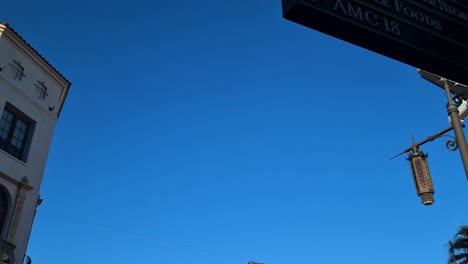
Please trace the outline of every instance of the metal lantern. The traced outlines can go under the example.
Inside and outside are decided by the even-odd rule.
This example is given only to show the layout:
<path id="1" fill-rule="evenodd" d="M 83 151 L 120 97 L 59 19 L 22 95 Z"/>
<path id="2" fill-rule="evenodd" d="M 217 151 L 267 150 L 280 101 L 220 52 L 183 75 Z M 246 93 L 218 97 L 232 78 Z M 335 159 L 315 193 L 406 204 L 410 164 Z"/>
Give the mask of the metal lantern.
<path id="1" fill-rule="evenodd" d="M 434 202 L 433 193 L 434 195 L 434 189 L 427 161 L 427 154 L 421 151 L 420 152 L 418 148 L 414 148 L 412 153 L 409 154 L 408 160 L 410 164 L 414 182 L 415 184 L 417 194 L 421 199 L 423 205 L 432 205 Z"/>

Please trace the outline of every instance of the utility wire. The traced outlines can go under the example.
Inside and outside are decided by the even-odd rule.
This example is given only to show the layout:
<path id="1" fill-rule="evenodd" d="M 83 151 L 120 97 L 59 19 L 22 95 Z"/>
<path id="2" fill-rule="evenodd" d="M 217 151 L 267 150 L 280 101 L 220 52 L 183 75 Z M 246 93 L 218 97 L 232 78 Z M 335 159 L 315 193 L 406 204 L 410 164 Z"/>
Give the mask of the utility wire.
<path id="1" fill-rule="evenodd" d="M 170 245 L 176 247 L 184 248 L 188 249 L 202 253 L 220 256 L 226 257 L 230 259 L 238 261 L 243 261 L 240 263 L 247 263 L 252 260 L 244 257 L 236 256 L 232 254 L 202 248 L 184 243 L 158 238 L 158 235 L 150 234 L 150 235 L 132 231 L 122 227 L 118 227 L 107 224 L 103 224 L 87 220 L 88 219 L 80 219 L 75 217 L 71 217 L 67 216 L 57 213 L 46 210 L 40 210 L 41 213 L 47 214 L 55 217 L 59 217 L 75 223 L 86 224 L 92 225 L 103 229 L 107 229 L 113 231 L 124 233 L 143 239 L 150 240 L 160 243 Z"/>

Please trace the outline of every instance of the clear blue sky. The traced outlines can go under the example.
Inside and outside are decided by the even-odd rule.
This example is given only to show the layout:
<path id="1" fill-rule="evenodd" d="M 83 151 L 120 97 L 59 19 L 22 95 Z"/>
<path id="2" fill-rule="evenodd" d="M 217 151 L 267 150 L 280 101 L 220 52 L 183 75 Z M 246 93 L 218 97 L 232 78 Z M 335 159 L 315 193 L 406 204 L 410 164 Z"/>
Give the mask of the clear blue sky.
<path id="1" fill-rule="evenodd" d="M 8 23 L 73 83 L 55 133 L 41 190 L 44 203 L 39 207 L 27 253 L 35 264 L 127 263 L 204 264 L 241 264 L 251 260 L 273 264 L 308 263 L 375 263 L 384 264 L 445 263 L 448 257 L 446 245 L 460 224 L 468 224 L 467 193 L 468 187 L 458 153 L 445 151 L 443 139 L 421 148 L 427 152 L 436 190 L 434 206 L 424 207 L 416 195 L 408 163 L 403 156 L 390 162 L 391 157 L 409 145 L 412 134 L 419 140 L 448 126 L 444 92 L 419 77 L 414 68 L 282 19 L 280 0 L 196 1 L 47 1 L 4 1 L 0 10 L 0 20 Z"/>

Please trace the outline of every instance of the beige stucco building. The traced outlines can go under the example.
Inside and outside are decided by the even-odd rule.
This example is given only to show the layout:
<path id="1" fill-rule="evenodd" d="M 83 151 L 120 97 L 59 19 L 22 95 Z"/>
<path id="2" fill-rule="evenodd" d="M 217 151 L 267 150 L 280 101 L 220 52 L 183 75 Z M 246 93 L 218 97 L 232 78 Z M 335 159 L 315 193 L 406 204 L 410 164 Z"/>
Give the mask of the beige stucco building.
<path id="1" fill-rule="evenodd" d="M 7 24 L 0 23 L 0 111 L 1 115 L 0 124 L 0 263 L 19 264 L 23 262 L 37 205 L 41 202 L 39 192 L 55 126 L 61 111 L 71 83 L 51 65 L 16 32 Z"/>

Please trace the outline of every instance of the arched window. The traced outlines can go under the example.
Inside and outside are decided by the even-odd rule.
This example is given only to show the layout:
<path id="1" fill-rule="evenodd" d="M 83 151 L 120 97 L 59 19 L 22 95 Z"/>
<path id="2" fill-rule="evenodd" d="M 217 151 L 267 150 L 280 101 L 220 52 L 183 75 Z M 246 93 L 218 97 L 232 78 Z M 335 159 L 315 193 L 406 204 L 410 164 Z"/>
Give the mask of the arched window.
<path id="1" fill-rule="evenodd" d="M 7 190 L 4 186 L 0 185 L 0 235 L 2 236 L 0 240 L 0 263 L 14 263 L 14 253 L 15 245 L 3 239 L 8 234 L 7 229 L 6 222 L 11 200 L 9 194 Z"/>
<path id="2" fill-rule="evenodd" d="M 2 234 L 4 232 L 6 219 L 8 212 L 9 203 L 8 202 L 8 197 L 4 190 L 0 189 L 0 234 Z"/>

